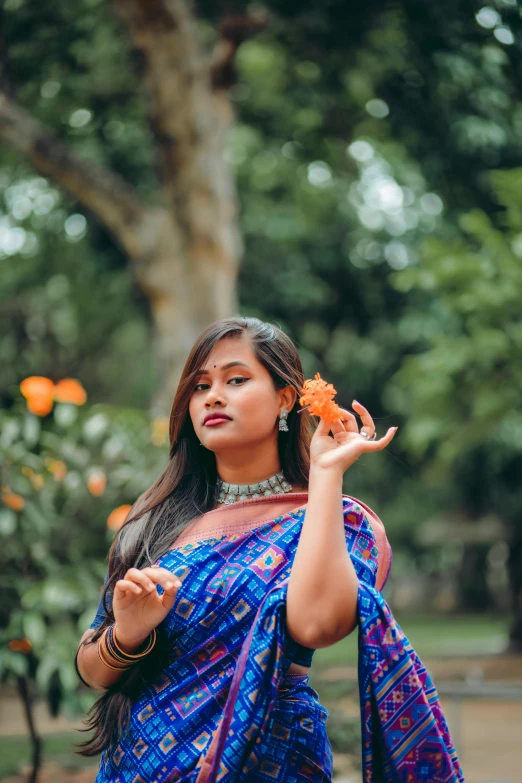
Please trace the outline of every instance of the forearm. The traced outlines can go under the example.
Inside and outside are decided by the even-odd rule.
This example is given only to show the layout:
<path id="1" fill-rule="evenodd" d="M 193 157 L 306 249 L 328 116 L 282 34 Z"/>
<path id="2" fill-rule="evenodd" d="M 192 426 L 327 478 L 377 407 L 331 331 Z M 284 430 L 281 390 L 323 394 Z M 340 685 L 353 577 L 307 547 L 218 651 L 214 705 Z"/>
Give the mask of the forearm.
<path id="1" fill-rule="evenodd" d="M 95 690 L 105 690 L 114 684 L 122 677 L 123 671 L 112 669 L 103 663 L 98 654 L 98 646 L 101 640 L 99 639 L 93 643 L 81 644 L 78 649 L 77 660 L 78 668 L 81 676 L 89 686 Z M 122 642 L 118 637 L 118 643 L 123 651 L 132 654 L 137 651 L 142 644 L 144 640 L 137 641 L 136 643 L 130 643 Z"/>
<path id="2" fill-rule="evenodd" d="M 300 643 L 312 647 L 327 646 L 349 634 L 356 626 L 357 614 L 358 579 L 346 546 L 342 499 L 342 474 L 333 471 L 312 469 L 309 478 L 309 498 L 298 545 L 292 567 L 287 594 L 287 625 L 291 636 Z"/>

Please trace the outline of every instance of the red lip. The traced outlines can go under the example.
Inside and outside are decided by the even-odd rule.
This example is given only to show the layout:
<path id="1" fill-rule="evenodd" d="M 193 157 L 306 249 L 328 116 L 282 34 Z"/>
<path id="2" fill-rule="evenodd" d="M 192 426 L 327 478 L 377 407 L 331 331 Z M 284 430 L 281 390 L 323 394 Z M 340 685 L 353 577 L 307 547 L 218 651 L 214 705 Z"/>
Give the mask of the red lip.
<path id="1" fill-rule="evenodd" d="M 208 420 L 215 419 L 222 419 L 231 420 L 231 416 L 230 418 L 227 414 L 221 413 L 211 413 L 206 416 L 203 423 L 206 424 Z"/>

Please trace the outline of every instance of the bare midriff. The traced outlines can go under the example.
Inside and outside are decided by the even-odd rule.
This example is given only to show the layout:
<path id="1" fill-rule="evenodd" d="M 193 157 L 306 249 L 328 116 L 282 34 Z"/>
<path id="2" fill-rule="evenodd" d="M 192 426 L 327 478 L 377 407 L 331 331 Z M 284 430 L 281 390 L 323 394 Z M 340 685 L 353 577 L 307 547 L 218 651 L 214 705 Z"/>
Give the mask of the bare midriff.
<path id="1" fill-rule="evenodd" d="M 303 674 L 309 674 L 309 667 L 303 666 L 305 665 L 300 665 L 295 663 L 291 663 L 288 670 L 288 673 Z"/>

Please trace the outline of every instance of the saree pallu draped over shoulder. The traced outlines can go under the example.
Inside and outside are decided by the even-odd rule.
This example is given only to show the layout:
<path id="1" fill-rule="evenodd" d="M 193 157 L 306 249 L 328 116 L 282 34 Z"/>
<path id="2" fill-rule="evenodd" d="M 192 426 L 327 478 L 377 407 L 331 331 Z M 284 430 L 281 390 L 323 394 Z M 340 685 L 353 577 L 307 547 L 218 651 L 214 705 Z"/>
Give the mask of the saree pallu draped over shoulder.
<path id="1" fill-rule="evenodd" d="M 244 501 L 211 511 L 196 519 L 157 563 L 176 574 L 183 581 L 174 605 L 162 624 L 173 649 L 169 664 L 133 705 L 130 726 L 112 753 L 103 752 L 96 783 L 241 783 L 326 781 L 332 780 L 333 754 L 325 729 L 328 716 L 307 676 L 287 673 L 298 646 L 286 629 L 286 598 L 291 568 L 306 510 L 307 492 Z M 381 520 L 362 502 L 344 494 L 343 509 L 346 545 L 359 579 L 358 602 L 358 673 L 361 719 L 363 783 L 465 783 L 434 684 L 381 594 L 391 567 L 391 551 Z"/>

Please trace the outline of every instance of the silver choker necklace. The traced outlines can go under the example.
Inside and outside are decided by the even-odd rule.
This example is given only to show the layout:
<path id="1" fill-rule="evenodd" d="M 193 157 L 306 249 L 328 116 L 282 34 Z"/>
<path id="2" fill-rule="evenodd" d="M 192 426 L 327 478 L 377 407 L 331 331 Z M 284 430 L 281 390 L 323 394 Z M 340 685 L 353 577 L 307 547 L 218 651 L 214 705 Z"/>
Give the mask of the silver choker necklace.
<path id="1" fill-rule="evenodd" d="M 252 498 L 257 498 L 290 492 L 293 487 L 286 480 L 283 473 L 279 472 L 265 480 L 254 484 L 238 485 L 231 484 L 218 479 L 217 483 L 219 490 L 219 497 L 217 502 L 228 504 Z"/>

